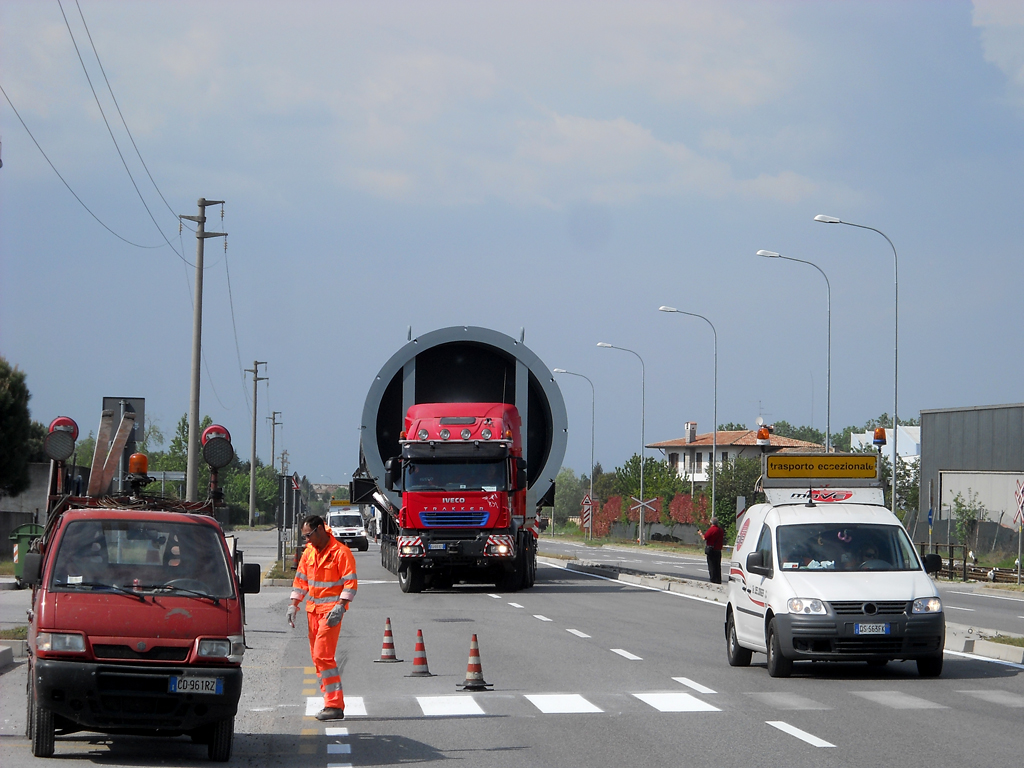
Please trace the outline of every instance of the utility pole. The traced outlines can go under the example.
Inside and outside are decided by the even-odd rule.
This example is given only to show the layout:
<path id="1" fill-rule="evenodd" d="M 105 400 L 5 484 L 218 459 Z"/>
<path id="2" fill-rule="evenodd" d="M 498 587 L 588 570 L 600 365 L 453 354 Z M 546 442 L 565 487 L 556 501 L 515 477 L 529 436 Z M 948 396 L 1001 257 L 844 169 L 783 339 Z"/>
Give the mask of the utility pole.
<path id="1" fill-rule="evenodd" d="M 196 223 L 197 252 L 196 261 L 191 372 L 191 386 L 188 428 L 186 486 L 186 501 L 197 501 L 200 428 L 200 377 L 203 292 L 203 264 L 205 239 L 212 237 L 226 237 L 227 233 L 205 231 L 205 208 L 210 205 L 223 205 L 223 201 L 211 201 L 201 197 L 198 201 L 198 216 L 179 215 L 179 219 L 189 220 Z"/>
<path id="2" fill-rule="evenodd" d="M 271 422 L 272 430 L 271 468 L 275 468 L 276 458 L 275 449 L 276 451 L 276 427 L 282 425 L 282 422 L 277 421 L 277 417 L 281 415 L 282 412 L 277 411 L 273 411 L 271 416 L 267 417 L 267 420 Z"/>
<path id="3" fill-rule="evenodd" d="M 288 453 L 287 449 L 283 449 L 281 456 L 281 474 L 288 474 L 288 471 L 290 463 L 288 459 Z"/>
<path id="4" fill-rule="evenodd" d="M 267 366 L 267 362 L 254 361 L 254 369 L 245 369 L 245 372 L 253 374 L 253 411 L 252 434 L 252 444 L 250 472 L 249 527 L 254 525 L 256 506 L 256 471 L 257 449 L 257 400 L 258 382 L 268 380 L 268 377 L 258 377 L 259 365 Z"/>

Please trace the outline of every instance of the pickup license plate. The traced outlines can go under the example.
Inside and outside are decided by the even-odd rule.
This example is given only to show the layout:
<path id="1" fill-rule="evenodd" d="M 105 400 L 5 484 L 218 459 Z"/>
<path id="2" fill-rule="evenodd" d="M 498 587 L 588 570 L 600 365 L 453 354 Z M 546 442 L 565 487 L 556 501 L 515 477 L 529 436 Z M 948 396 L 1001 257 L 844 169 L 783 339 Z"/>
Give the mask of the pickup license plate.
<path id="1" fill-rule="evenodd" d="M 169 693 L 191 693 L 223 695 L 223 678 L 217 677 L 177 676 L 170 676 L 169 681 Z"/>
<path id="2" fill-rule="evenodd" d="M 446 544 L 442 542 L 443 543 L 431 543 L 427 546 L 429 550 L 438 550 L 442 551 L 446 549 Z"/>
<path id="3" fill-rule="evenodd" d="M 860 635 L 885 635 L 890 634 L 890 625 L 886 623 L 857 623 L 855 626 L 855 634 Z"/>

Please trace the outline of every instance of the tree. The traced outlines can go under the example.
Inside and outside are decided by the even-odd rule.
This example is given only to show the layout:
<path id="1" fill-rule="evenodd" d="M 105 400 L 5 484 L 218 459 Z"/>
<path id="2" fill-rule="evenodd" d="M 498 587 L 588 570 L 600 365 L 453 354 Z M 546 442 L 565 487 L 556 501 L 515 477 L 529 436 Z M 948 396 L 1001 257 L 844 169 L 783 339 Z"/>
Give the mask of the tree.
<path id="1" fill-rule="evenodd" d="M 968 545 L 971 535 L 975 532 L 978 521 L 984 517 L 985 510 L 983 506 L 978 500 L 978 495 L 969 488 L 966 499 L 959 491 L 954 497 L 952 504 L 957 536 L 961 544 Z"/>
<path id="2" fill-rule="evenodd" d="M 774 427 L 774 434 L 783 437 L 800 440 L 813 443 L 820 445 L 824 445 L 825 441 L 825 433 L 810 426 L 794 426 L 783 420 L 775 422 Z"/>
<path id="3" fill-rule="evenodd" d="M 737 457 L 718 466 L 716 470 L 716 516 L 726 535 L 726 542 L 734 541 L 737 497 L 741 496 L 745 497 L 747 507 L 765 500 L 763 494 L 755 494 L 754 489 L 757 481 L 761 474 L 761 464 L 759 459 L 753 458 Z M 710 483 L 703 491 L 710 502 Z"/>
<path id="4" fill-rule="evenodd" d="M 719 425 L 718 430 L 721 431 L 745 431 L 749 429 L 746 426 L 742 424 L 731 422 Z"/>
<path id="5" fill-rule="evenodd" d="M 571 468 L 563 467 L 557 475 L 555 485 L 556 490 L 553 514 L 556 525 L 565 525 L 569 517 L 578 517 L 581 513 L 581 504 L 583 497 L 589 490 L 589 479 L 584 476 L 577 477 Z"/>
<path id="6" fill-rule="evenodd" d="M 594 465 L 594 494 L 597 498 L 593 500 L 605 504 L 615 493 L 615 487 L 617 480 L 616 470 L 614 470 L 610 473 L 605 472 L 599 462 Z"/>
<path id="7" fill-rule="evenodd" d="M 10 365 L 5 358 L 0 357 L 0 495 L 18 495 L 29 487 L 30 481 L 28 467 L 31 452 L 32 426 L 28 405 L 30 395 L 25 380 L 25 373 Z"/>

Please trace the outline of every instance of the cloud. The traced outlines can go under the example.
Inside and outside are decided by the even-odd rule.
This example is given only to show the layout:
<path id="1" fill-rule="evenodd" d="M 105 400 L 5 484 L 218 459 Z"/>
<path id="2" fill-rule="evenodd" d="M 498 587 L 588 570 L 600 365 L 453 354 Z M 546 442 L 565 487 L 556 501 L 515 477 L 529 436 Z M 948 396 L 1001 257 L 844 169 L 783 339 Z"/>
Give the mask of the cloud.
<path id="1" fill-rule="evenodd" d="M 1024 109 L 1024 5 L 1016 0 L 974 0 L 973 25 L 979 29 L 985 60 L 999 68 L 1008 79 L 1008 97 L 1019 108 Z"/>

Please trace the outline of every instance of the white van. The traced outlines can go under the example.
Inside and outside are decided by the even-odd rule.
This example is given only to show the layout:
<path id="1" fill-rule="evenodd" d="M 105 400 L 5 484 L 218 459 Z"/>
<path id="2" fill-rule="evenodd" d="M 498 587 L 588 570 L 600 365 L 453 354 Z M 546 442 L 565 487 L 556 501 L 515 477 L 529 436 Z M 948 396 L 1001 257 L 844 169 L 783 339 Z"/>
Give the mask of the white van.
<path id="1" fill-rule="evenodd" d="M 359 506 L 349 505 L 341 506 L 332 501 L 332 505 L 328 511 L 327 518 L 327 524 L 335 538 L 352 548 L 356 548 L 362 551 L 368 550 L 368 538 L 363 519 Z"/>
<path id="2" fill-rule="evenodd" d="M 763 456 L 761 484 L 769 503 L 755 505 L 737 517 L 737 536 L 730 567 L 725 628 L 729 665 L 748 666 L 753 652 L 767 653 L 769 674 L 774 677 L 788 677 L 796 660 L 864 661 L 878 667 L 894 659 L 916 660 L 920 676 L 937 677 L 942 671 L 945 624 L 940 596 L 929 574 L 942 568 L 939 555 L 926 555 L 922 563 L 904 527 L 884 505 L 877 456 L 869 454 L 773 454 Z"/>

